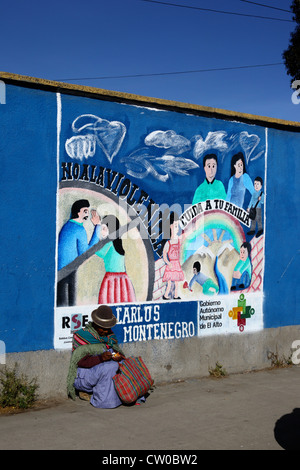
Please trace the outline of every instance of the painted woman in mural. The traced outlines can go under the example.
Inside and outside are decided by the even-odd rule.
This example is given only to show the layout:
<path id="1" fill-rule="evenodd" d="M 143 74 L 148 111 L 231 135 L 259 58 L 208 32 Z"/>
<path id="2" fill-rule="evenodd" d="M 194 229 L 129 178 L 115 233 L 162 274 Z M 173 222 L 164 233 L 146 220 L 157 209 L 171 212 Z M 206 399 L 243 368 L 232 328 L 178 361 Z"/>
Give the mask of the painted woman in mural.
<path id="1" fill-rule="evenodd" d="M 117 237 L 108 242 L 98 251 L 95 254 L 103 259 L 106 272 L 101 284 L 98 299 L 98 304 L 108 304 L 128 302 L 134 302 L 136 299 L 133 285 L 126 272 L 125 263 L 125 250 L 124 250 L 121 238 Z M 103 218 L 101 228 L 101 233 L 102 239 L 106 239 L 110 235 L 119 230 L 120 224 L 118 219 L 112 215 L 108 215 Z"/>
<path id="2" fill-rule="evenodd" d="M 234 204 L 239 207 L 243 207 L 246 190 L 248 190 L 252 196 L 254 190 L 254 186 L 252 180 L 246 172 L 246 168 L 244 156 L 242 152 L 239 152 L 232 157 L 231 164 L 231 177 L 229 181 L 227 195 L 226 199 Z"/>
<path id="3" fill-rule="evenodd" d="M 178 236 L 179 228 L 179 219 L 177 215 L 173 212 L 171 212 L 170 217 L 170 224 L 171 238 L 166 243 L 164 247 L 163 254 L 163 258 L 166 264 L 165 270 L 162 281 L 167 283 L 165 294 L 163 296 L 163 300 L 169 300 L 169 297 L 173 281 L 175 285 L 174 299 L 181 299 L 178 295 L 178 287 L 179 281 L 184 281 L 184 274 L 181 268 L 180 259 L 180 249 L 181 243 L 180 236 Z"/>

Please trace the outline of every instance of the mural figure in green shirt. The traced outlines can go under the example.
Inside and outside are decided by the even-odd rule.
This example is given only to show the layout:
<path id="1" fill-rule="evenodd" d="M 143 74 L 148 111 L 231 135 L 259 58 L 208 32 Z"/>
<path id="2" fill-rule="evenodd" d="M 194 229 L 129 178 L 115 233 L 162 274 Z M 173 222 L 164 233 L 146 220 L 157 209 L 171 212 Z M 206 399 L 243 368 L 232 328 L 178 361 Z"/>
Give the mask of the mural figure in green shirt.
<path id="1" fill-rule="evenodd" d="M 239 290 L 248 288 L 250 286 L 252 273 L 252 267 L 250 257 L 251 250 L 251 246 L 249 242 L 244 242 L 240 248 L 240 258 L 234 269 L 231 290 L 232 291 L 239 289 Z"/>
<path id="2" fill-rule="evenodd" d="M 203 160 L 203 164 L 204 170 L 206 177 L 204 181 L 195 191 L 193 199 L 192 204 L 196 204 L 203 201 L 217 199 L 226 199 L 226 192 L 223 183 L 215 178 L 217 171 L 217 164 L 218 166 L 217 157 L 215 154 L 207 154 Z"/>
<path id="3" fill-rule="evenodd" d="M 125 251 L 120 237 L 113 237 L 113 239 L 107 243 L 98 251 L 95 254 L 103 259 L 106 273 L 101 283 L 98 299 L 98 304 L 108 304 L 129 302 L 133 302 L 136 300 L 134 287 L 126 272 L 125 261 Z M 119 231 L 120 225 L 119 221 L 114 215 L 108 215 L 103 218 L 101 226 L 101 231 L 102 239 L 105 239 Z"/>

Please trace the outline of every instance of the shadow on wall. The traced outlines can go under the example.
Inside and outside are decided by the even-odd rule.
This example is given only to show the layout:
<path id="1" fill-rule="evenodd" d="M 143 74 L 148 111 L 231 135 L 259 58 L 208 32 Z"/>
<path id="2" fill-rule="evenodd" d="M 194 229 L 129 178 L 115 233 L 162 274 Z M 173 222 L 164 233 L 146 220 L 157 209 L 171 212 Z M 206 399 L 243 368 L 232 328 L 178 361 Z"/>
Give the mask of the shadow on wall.
<path id="1" fill-rule="evenodd" d="M 300 408 L 295 408 L 291 413 L 283 416 L 276 422 L 274 430 L 274 436 L 279 445 L 285 450 L 300 450 Z"/>

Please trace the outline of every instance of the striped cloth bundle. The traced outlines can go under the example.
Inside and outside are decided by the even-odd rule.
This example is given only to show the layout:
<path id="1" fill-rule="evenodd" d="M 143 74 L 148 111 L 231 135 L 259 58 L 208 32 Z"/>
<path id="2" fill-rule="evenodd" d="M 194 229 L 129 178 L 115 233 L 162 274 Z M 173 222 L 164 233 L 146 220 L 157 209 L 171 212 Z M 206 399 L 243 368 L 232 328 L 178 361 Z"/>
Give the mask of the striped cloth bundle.
<path id="1" fill-rule="evenodd" d="M 147 367 L 140 356 L 138 357 L 130 357 L 125 359 L 120 363 L 118 373 L 113 378 L 115 388 L 121 401 L 125 404 L 132 404 L 139 398 L 145 395 L 150 389 L 154 382 Z"/>
<path id="2" fill-rule="evenodd" d="M 106 336 L 101 336 L 93 326 L 93 322 L 88 322 L 85 327 L 74 332 L 73 337 L 72 347 L 73 351 L 78 347 L 83 345 L 90 344 L 105 343 L 107 346 L 107 348 L 111 347 L 117 351 L 119 350 L 117 338 L 115 334 L 114 335 L 110 329 L 110 333 Z"/>

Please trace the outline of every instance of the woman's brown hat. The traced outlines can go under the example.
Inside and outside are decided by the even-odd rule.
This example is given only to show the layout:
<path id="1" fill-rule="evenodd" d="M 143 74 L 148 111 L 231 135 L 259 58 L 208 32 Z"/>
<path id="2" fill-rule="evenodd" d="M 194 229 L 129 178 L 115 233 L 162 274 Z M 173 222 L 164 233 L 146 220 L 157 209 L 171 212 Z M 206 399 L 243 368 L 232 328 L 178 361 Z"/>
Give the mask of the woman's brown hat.
<path id="1" fill-rule="evenodd" d="M 92 312 L 91 316 L 94 323 L 99 326 L 103 328 L 112 328 L 117 322 L 117 320 L 113 313 L 112 309 L 108 306 L 104 305 L 101 305 L 96 309 Z"/>

